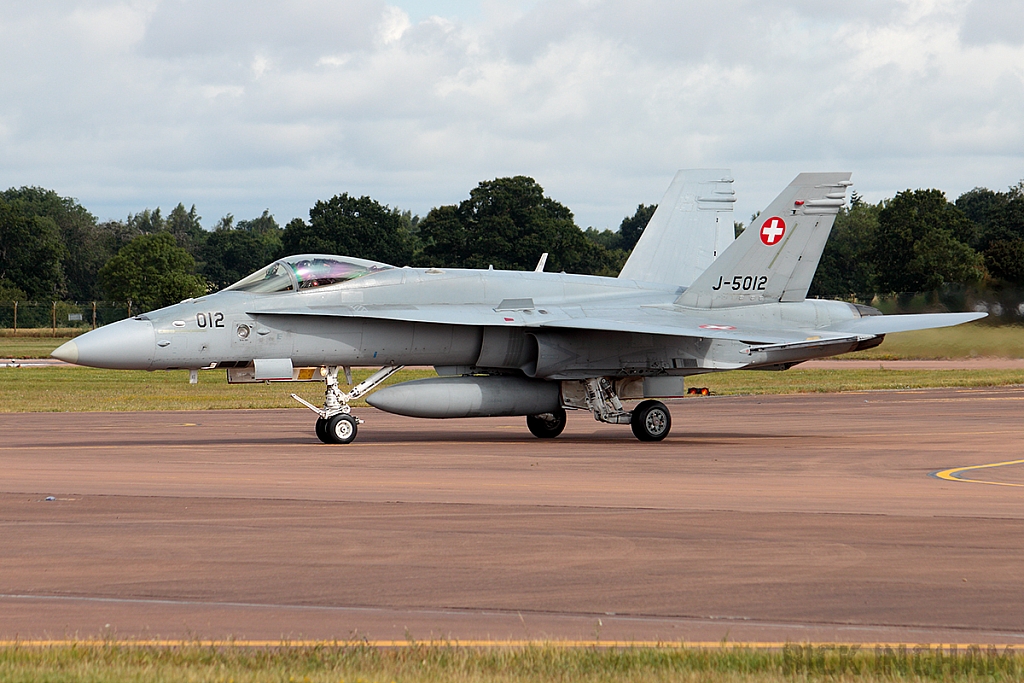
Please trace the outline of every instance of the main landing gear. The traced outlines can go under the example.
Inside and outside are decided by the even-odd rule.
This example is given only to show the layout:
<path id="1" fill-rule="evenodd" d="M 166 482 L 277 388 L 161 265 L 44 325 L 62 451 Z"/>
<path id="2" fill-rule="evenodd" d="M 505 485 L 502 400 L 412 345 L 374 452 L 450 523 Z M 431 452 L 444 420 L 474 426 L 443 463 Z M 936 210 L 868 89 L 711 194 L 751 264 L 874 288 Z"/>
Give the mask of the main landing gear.
<path id="1" fill-rule="evenodd" d="M 356 385 L 347 393 L 340 391 L 338 377 L 339 366 L 326 366 L 320 370 L 326 383 L 324 406 L 320 409 L 295 394 L 290 395 L 295 399 L 317 414 L 318 418 L 315 425 L 315 433 L 321 442 L 331 444 L 347 444 L 353 442 L 357 434 L 358 426 L 363 421 L 351 414 L 350 402 L 366 394 L 405 366 L 385 366 L 365 380 Z M 343 367 L 347 384 L 352 385 L 351 371 L 349 367 Z"/>
<path id="2" fill-rule="evenodd" d="M 539 438 L 554 438 L 561 434 L 566 425 L 567 419 L 565 408 L 560 407 L 555 411 L 543 414 L 527 416 L 526 421 L 530 432 Z"/>
<path id="3" fill-rule="evenodd" d="M 636 406 L 631 414 L 630 424 L 634 436 L 641 441 L 660 441 L 668 435 L 671 427 L 671 415 L 667 407 L 659 401 L 653 400 L 645 400 Z"/>
<path id="4" fill-rule="evenodd" d="M 660 441 L 667 437 L 671 428 L 671 413 L 662 401 L 646 400 L 641 402 L 631 411 L 626 411 L 609 378 L 600 377 L 574 382 L 562 382 L 562 397 L 567 407 L 590 410 L 596 421 L 612 424 L 629 424 L 634 435 L 640 441 Z M 532 416 L 527 418 L 528 428 L 537 436 L 543 438 L 548 435 L 537 432 L 542 426 L 539 422 L 543 416 Z M 557 435 L 565 427 L 563 423 L 551 437 Z"/>

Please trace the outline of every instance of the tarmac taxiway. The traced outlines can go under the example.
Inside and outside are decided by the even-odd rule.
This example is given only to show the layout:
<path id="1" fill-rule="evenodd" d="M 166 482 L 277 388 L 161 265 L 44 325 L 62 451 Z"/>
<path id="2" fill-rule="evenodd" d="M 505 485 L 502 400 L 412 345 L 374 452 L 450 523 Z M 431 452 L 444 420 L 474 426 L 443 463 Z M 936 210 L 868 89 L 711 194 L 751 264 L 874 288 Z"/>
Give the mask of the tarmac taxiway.
<path id="1" fill-rule="evenodd" d="M 587 413 L 571 413 L 566 433 L 552 441 L 534 439 L 521 418 L 436 421 L 401 418 L 362 408 L 359 439 L 349 446 L 321 445 L 306 410 L 128 413 L 0 414 L 0 639 L 79 636 L 244 638 L 555 639 L 1024 643 L 1024 387 L 691 399 L 672 401 L 673 433 L 661 444 L 638 443 L 627 428 L 596 424 Z M 938 477 L 941 471 L 979 465 L 997 465 Z"/>

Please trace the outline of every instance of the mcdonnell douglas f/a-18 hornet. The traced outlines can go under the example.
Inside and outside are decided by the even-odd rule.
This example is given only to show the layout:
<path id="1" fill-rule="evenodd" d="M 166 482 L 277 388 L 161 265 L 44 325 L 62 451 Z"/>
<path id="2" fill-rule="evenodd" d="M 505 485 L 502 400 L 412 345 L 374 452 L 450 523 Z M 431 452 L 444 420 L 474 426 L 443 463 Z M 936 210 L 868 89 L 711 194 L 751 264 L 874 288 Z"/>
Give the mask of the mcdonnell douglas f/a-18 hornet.
<path id="1" fill-rule="evenodd" d="M 640 441 L 664 440 L 671 428 L 670 409 L 656 399 L 683 395 L 686 376 L 737 369 L 785 370 L 805 360 L 875 347 L 887 333 L 955 325 L 980 318 L 983 312 L 883 316 L 873 307 L 805 297 L 837 213 L 844 204 L 850 173 L 802 173 L 733 241 L 732 180 L 727 170 L 679 172 L 618 278 L 543 272 L 543 256 L 535 272 L 400 267 L 344 256 L 306 254 L 280 259 L 224 290 L 98 328 L 54 350 L 55 358 L 86 366 L 131 369 L 188 369 L 194 383 L 199 369 L 226 368 L 228 382 L 323 381 L 327 388 L 320 408 L 292 395 L 317 414 L 315 433 L 324 443 L 350 443 L 362 421 L 350 413 L 349 402 L 370 392 L 405 365 L 433 365 L 438 377 L 402 382 L 367 395 L 369 405 L 400 415 L 430 418 L 525 416 L 529 430 L 540 439 L 559 436 L 566 423 L 566 409 L 589 410 L 599 422 L 628 425 Z M 339 369 L 350 387 L 352 366 L 380 367 L 379 371 L 345 392 L 339 382 Z M 623 402 L 640 400 L 630 411 Z"/>

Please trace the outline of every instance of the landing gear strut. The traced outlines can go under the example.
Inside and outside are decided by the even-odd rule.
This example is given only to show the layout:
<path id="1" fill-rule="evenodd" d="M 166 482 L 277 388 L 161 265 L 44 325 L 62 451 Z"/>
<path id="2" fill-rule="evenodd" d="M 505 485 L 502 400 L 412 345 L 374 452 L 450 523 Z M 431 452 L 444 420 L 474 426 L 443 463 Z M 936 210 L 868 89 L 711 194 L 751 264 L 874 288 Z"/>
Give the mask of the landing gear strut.
<path id="1" fill-rule="evenodd" d="M 629 424 L 635 437 L 642 441 L 661 441 L 667 436 L 671 428 L 671 415 L 667 407 L 659 401 L 647 400 L 640 402 L 633 411 L 628 411 L 624 408 L 612 382 L 606 377 L 602 377 L 562 383 L 562 396 L 564 404 L 569 407 L 589 410 L 597 421 L 613 424 Z M 530 429 L 540 437 L 531 424 Z"/>
<path id="2" fill-rule="evenodd" d="M 324 406 L 320 409 L 295 394 L 290 395 L 295 399 L 317 414 L 318 418 L 315 425 L 315 433 L 322 442 L 332 444 L 349 444 L 356 438 L 358 425 L 364 421 L 355 416 L 351 415 L 350 402 L 366 394 L 405 366 L 397 366 L 385 366 L 365 380 L 352 388 L 348 393 L 342 392 L 339 387 L 338 376 L 339 366 L 327 366 L 321 369 L 326 384 Z M 347 383 L 351 385 L 352 381 L 350 368 L 346 366 L 344 370 Z"/>

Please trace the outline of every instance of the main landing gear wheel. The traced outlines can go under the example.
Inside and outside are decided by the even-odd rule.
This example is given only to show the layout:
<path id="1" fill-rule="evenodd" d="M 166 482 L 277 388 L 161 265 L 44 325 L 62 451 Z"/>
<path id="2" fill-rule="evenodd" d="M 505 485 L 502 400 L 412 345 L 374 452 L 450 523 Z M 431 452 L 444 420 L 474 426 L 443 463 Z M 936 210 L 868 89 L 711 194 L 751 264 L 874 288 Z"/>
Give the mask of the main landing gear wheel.
<path id="1" fill-rule="evenodd" d="M 327 419 L 323 429 L 326 439 L 322 439 L 327 443 L 344 444 L 350 443 L 355 439 L 357 432 L 357 420 L 350 414 L 342 413 L 333 416 Z"/>
<path id="2" fill-rule="evenodd" d="M 565 427 L 567 422 L 566 411 L 560 407 L 554 412 L 537 415 L 528 415 L 526 419 L 528 428 L 535 437 L 542 438 L 554 438 L 561 434 Z"/>
<path id="3" fill-rule="evenodd" d="M 329 439 L 326 429 L 327 421 L 325 418 L 319 417 L 315 424 L 315 433 L 319 440 L 324 443 L 332 443 Z"/>
<path id="4" fill-rule="evenodd" d="M 667 407 L 659 401 L 649 400 L 640 403 L 632 412 L 630 423 L 633 433 L 638 440 L 645 441 L 660 441 L 668 435 L 671 427 L 671 416 Z"/>

